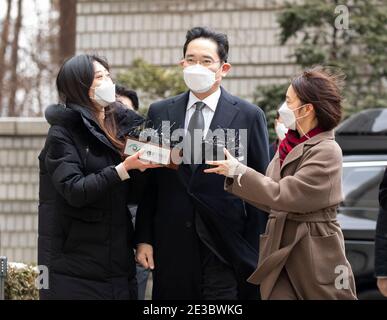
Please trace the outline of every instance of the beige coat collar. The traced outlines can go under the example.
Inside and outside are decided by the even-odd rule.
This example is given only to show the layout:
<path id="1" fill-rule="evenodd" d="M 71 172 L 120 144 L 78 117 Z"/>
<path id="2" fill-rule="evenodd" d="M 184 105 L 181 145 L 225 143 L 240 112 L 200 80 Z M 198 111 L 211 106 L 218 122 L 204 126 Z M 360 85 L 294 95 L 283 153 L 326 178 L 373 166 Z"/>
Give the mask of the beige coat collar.
<path id="1" fill-rule="evenodd" d="M 317 144 L 325 140 L 334 140 L 334 132 L 335 131 L 331 130 L 330 131 L 326 131 L 316 135 L 302 143 L 301 143 L 294 148 L 286 157 L 281 167 L 281 171 L 290 163 L 298 159 L 303 155 L 305 150 L 306 150 L 305 146 L 312 146 Z M 276 158 L 280 157 L 279 156 L 279 153 L 277 151 Z"/>

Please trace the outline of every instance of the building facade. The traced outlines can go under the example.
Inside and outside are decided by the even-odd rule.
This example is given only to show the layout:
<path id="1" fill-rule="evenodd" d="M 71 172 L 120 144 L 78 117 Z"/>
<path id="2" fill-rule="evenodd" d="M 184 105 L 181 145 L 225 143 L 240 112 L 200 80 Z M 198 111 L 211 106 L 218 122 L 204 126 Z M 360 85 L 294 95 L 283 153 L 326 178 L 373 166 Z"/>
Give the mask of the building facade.
<path id="1" fill-rule="evenodd" d="M 98 53 L 108 58 L 114 72 L 127 69 L 135 58 L 142 58 L 148 62 L 165 67 L 176 65 L 183 56 L 182 48 L 185 40 L 186 31 L 195 26 L 207 26 L 228 34 L 230 45 L 229 61 L 233 67 L 223 84 L 225 88 L 234 94 L 251 100 L 256 86 L 287 82 L 298 70 L 290 56 L 294 47 L 294 42 L 283 46 L 279 44 L 279 28 L 276 18 L 278 12 L 284 4 L 285 0 L 161 0 L 129 0 L 125 1 L 111 0 L 79 0 L 77 10 L 77 52 L 82 53 Z"/>

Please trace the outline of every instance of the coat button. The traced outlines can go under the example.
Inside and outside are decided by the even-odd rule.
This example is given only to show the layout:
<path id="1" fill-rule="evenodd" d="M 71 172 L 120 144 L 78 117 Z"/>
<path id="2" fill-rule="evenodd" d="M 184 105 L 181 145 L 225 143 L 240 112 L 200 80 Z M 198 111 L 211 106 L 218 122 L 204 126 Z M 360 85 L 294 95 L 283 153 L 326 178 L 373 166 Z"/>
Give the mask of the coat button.
<path id="1" fill-rule="evenodd" d="M 189 221 L 188 220 L 185 224 L 187 228 L 191 228 L 192 227 L 192 223 Z"/>

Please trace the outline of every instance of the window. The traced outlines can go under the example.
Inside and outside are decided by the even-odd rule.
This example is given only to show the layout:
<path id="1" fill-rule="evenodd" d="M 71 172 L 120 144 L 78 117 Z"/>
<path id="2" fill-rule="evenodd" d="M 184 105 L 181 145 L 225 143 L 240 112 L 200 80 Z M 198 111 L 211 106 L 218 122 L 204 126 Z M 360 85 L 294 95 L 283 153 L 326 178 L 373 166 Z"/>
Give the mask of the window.
<path id="1" fill-rule="evenodd" d="M 375 220 L 379 211 L 379 203 L 378 198 L 379 190 L 379 186 L 384 174 L 385 166 L 372 166 L 374 165 L 367 166 L 361 165 L 357 166 L 352 163 L 344 163 L 343 174 L 343 186 L 344 200 L 341 205 L 341 211 L 345 211 L 348 214 L 365 217 L 366 218 Z"/>

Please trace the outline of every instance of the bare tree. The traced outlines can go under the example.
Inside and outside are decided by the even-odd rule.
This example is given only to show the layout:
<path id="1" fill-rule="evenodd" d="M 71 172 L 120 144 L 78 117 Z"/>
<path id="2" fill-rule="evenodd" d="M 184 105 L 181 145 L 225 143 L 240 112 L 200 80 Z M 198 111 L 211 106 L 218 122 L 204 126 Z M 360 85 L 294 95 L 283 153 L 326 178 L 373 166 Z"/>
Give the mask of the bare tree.
<path id="1" fill-rule="evenodd" d="M 10 84 L 9 103 L 9 116 L 16 116 L 16 94 L 18 87 L 18 81 L 17 68 L 18 64 L 19 38 L 21 28 L 22 24 L 22 17 L 23 15 L 22 10 L 22 6 L 23 0 L 18 0 L 17 16 L 14 28 L 14 37 L 12 43 L 11 62 L 10 66 L 11 72 Z"/>
<path id="2" fill-rule="evenodd" d="M 75 54 L 76 48 L 76 12 L 77 0 L 59 0 L 59 10 L 60 14 L 59 19 L 60 30 L 59 41 L 59 53 L 60 57 L 59 62 L 60 64 L 64 62 L 64 60 L 70 57 Z"/>
<path id="3" fill-rule="evenodd" d="M 11 15 L 12 0 L 7 0 L 7 4 L 6 15 L 4 19 L 2 33 L 1 32 L 0 54 L 0 117 L 1 115 L 3 106 L 2 102 L 3 98 L 4 86 L 3 81 L 4 83 L 4 78 L 6 67 L 5 57 L 9 39 L 9 30 Z"/>
<path id="4" fill-rule="evenodd" d="M 2 40 L 0 48 L 0 60 L 2 64 L 0 68 L 3 80 L 0 84 L 0 91 L 4 105 L 0 105 L 0 116 L 42 116 L 45 106 L 56 99 L 55 76 L 58 71 L 59 59 L 59 0 L 46 0 L 45 4 L 38 0 L 33 0 L 28 3 L 22 0 L 7 0 L 8 7 L 5 7 L 1 33 Z M 24 28 L 22 23 L 27 12 L 23 12 L 28 7 L 28 14 L 34 15 L 34 22 L 31 29 Z M 23 36 L 23 44 L 19 41 Z"/>

